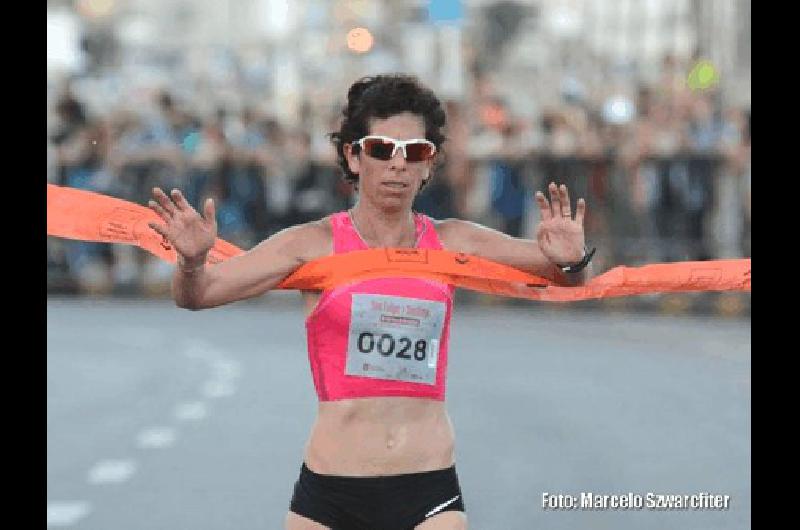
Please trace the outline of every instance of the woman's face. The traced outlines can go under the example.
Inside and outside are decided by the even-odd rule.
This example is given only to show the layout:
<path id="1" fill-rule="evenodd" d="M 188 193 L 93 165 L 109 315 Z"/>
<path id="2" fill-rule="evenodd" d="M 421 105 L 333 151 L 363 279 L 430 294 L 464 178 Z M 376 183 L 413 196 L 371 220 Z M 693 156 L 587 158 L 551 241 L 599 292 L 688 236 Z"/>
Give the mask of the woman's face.
<path id="1" fill-rule="evenodd" d="M 385 161 L 372 158 L 361 150 L 354 154 L 351 144 L 344 144 L 344 151 L 350 170 L 359 176 L 359 200 L 366 200 L 382 208 L 390 210 L 411 209 L 413 201 L 423 182 L 429 178 L 432 168 L 434 159 L 418 162 L 409 162 L 404 158 L 402 149 L 398 149 L 393 158 Z M 376 135 L 390 137 L 398 140 L 425 139 L 425 130 L 423 118 L 415 114 L 405 112 L 385 119 L 375 118 L 371 119 L 368 135 Z"/>

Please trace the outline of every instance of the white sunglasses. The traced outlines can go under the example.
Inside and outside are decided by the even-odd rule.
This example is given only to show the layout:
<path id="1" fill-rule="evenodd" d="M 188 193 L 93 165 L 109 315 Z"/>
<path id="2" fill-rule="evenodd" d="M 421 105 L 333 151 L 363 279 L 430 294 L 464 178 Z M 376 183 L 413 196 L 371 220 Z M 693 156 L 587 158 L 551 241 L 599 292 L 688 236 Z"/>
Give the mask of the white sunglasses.
<path id="1" fill-rule="evenodd" d="M 431 159 L 434 155 L 436 151 L 435 145 L 431 142 L 425 139 L 398 140 L 393 138 L 382 136 L 366 136 L 353 143 L 357 145 L 369 156 L 376 159 L 386 161 L 391 159 L 395 156 L 398 149 L 402 150 L 404 158 L 409 162 L 419 162 Z"/>

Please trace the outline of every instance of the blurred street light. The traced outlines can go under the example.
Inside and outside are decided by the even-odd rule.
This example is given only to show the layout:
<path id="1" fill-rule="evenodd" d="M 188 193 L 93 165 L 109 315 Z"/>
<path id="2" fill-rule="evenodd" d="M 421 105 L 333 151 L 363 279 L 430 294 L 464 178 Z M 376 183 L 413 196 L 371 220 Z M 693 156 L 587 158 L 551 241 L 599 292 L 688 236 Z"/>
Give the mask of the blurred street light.
<path id="1" fill-rule="evenodd" d="M 368 29 L 361 27 L 357 27 L 350 30 L 347 35 L 347 45 L 350 50 L 357 53 L 367 53 L 372 47 L 374 42 L 374 38 Z"/>

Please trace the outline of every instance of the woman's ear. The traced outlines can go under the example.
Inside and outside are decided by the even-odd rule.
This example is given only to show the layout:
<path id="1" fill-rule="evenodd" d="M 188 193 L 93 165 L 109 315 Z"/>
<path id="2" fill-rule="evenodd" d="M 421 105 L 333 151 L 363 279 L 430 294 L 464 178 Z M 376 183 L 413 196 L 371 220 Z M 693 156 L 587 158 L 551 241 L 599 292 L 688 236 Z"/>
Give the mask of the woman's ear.
<path id="1" fill-rule="evenodd" d="M 346 161 L 350 170 L 353 174 L 359 174 L 360 170 L 360 160 L 359 155 L 353 152 L 353 145 L 349 143 L 345 143 L 343 146 L 343 150 Z"/>
<path id="2" fill-rule="evenodd" d="M 423 179 L 421 184 L 420 189 L 424 188 L 433 176 L 434 172 L 438 169 L 439 164 L 441 163 L 440 159 L 440 155 L 437 153 L 433 158 L 425 162 L 427 166 L 427 178 Z"/>
<path id="3" fill-rule="evenodd" d="M 437 150 L 432 159 L 427 161 L 429 173 L 432 175 L 435 170 L 436 170 L 438 166 L 442 164 L 444 155 Z"/>

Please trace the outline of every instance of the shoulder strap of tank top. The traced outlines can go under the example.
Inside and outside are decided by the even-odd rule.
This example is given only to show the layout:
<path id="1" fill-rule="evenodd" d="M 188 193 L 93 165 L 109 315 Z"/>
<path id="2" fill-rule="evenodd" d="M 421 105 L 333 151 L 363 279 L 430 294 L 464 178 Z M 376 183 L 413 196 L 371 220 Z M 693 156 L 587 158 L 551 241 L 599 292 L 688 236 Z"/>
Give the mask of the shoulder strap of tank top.
<path id="1" fill-rule="evenodd" d="M 367 250 L 368 246 L 364 242 L 353 226 L 348 211 L 341 211 L 331 215 L 331 223 L 334 255 L 359 250 Z"/>
<path id="2" fill-rule="evenodd" d="M 444 248 L 435 229 L 433 219 L 424 214 L 415 212 L 415 219 L 417 220 L 418 232 L 417 241 L 415 247 L 418 248 L 424 248 L 440 250 Z"/>

